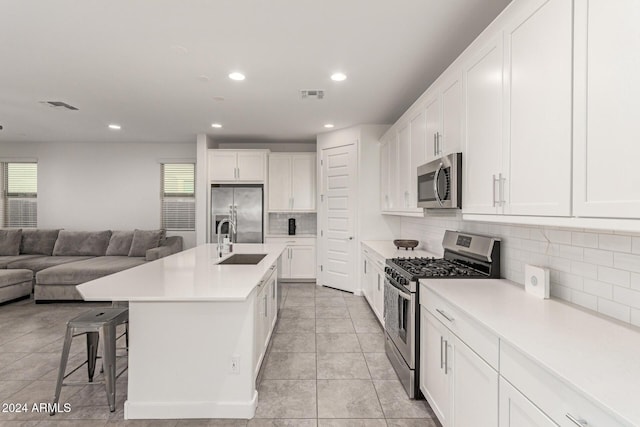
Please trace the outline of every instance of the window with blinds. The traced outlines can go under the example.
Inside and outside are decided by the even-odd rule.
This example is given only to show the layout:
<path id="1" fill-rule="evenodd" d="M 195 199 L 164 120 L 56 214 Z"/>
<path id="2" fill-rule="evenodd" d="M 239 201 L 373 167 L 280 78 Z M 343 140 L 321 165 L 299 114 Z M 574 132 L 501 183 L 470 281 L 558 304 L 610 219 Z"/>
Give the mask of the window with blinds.
<path id="1" fill-rule="evenodd" d="M 195 164 L 170 164 L 166 163 L 161 165 L 161 218 L 162 228 L 169 230 L 195 230 Z"/>
<path id="2" fill-rule="evenodd" d="M 0 184 L 1 188 L 0 211 L 0 224 L 4 227 L 13 227 L 18 228 L 25 227 L 37 227 L 37 163 L 0 162 Z"/>

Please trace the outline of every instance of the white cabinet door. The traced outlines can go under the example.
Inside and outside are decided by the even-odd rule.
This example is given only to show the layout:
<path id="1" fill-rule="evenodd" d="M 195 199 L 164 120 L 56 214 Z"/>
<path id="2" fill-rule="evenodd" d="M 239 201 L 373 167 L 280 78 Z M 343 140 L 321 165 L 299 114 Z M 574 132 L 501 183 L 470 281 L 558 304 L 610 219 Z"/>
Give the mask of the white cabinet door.
<path id="1" fill-rule="evenodd" d="M 378 318 L 379 322 L 384 326 L 384 272 L 377 267 L 373 271 L 372 277 L 373 299 L 373 306 L 374 312 Z"/>
<path id="2" fill-rule="evenodd" d="M 571 208 L 571 145 L 572 89 L 572 0 L 537 0 L 523 3 L 517 14 L 505 27 L 505 100 L 507 143 L 505 161 L 502 170 L 507 173 L 505 182 L 505 214 L 553 216 L 569 216 Z M 611 149 L 612 136 L 609 122 L 607 133 L 600 141 L 606 140 L 607 150 Z M 611 174 L 607 171 L 601 176 L 611 183 Z M 608 195 L 612 186 L 607 185 Z"/>
<path id="3" fill-rule="evenodd" d="M 442 87 L 441 102 L 442 116 L 440 136 L 438 147 L 439 156 L 443 156 L 452 153 L 462 151 L 463 113 L 462 84 L 462 73 L 456 70 L 444 83 Z"/>
<path id="4" fill-rule="evenodd" d="M 451 403 L 450 386 L 450 381 L 445 368 L 446 349 L 450 349 L 447 345 L 449 333 L 445 326 L 423 307 L 421 305 L 420 312 L 420 389 L 439 420 L 445 427 L 450 424 Z"/>
<path id="5" fill-rule="evenodd" d="M 243 151 L 239 151 L 237 154 L 237 180 L 242 181 L 264 181 L 265 177 L 265 155 L 263 152 Z"/>
<path id="6" fill-rule="evenodd" d="M 417 168 L 427 161 L 426 153 L 427 147 L 427 136 L 426 115 L 426 111 L 422 110 L 410 121 L 411 135 L 411 172 L 410 199 L 412 208 L 417 208 Z"/>
<path id="7" fill-rule="evenodd" d="M 438 150 L 438 140 L 440 129 L 441 118 L 440 111 L 440 99 L 437 88 L 434 88 L 433 97 L 426 101 L 425 115 L 426 117 L 426 161 L 429 162 L 439 157 Z"/>
<path id="8" fill-rule="evenodd" d="M 496 207 L 496 202 L 499 196 L 500 189 L 495 180 L 501 177 L 502 172 L 503 128 L 502 124 L 503 104 L 503 53 L 502 32 L 471 56 L 464 67 L 464 101 L 466 105 L 465 132 L 465 156 L 463 162 L 464 174 L 463 213 L 496 214 L 500 208 Z"/>
<path id="9" fill-rule="evenodd" d="M 547 427 L 558 426 L 522 394 L 507 382 L 504 378 L 500 377 L 499 386 L 499 393 L 500 397 L 499 408 L 499 427 Z"/>
<path id="10" fill-rule="evenodd" d="M 389 191 L 390 209 L 395 211 L 400 209 L 402 206 L 401 202 L 401 197 L 399 193 L 399 175 L 398 171 L 399 165 L 399 148 L 398 135 L 396 134 L 391 139 L 389 143 Z"/>
<path id="11" fill-rule="evenodd" d="M 291 156 L 285 155 L 271 155 L 269 158 L 269 210 L 272 211 L 287 211 L 291 209 L 291 200 L 292 160 Z"/>
<path id="12" fill-rule="evenodd" d="M 316 261 L 315 246 L 291 246 L 287 249 L 290 251 L 290 274 L 289 278 L 294 279 L 311 279 L 316 277 Z"/>
<path id="13" fill-rule="evenodd" d="M 208 155 L 209 165 L 208 163 L 209 177 L 209 181 L 235 181 L 237 172 L 236 156 L 236 152 L 223 150 L 209 150 Z"/>
<path id="14" fill-rule="evenodd" d="M 640 218 L 640 169 L 638 165 L 640 126 L 637 114 L 640 109 L 640 63 L 637 59 L 637 53 L 640 46 L 640 26 L 637 21 L 640 14 L 640 3 L 636 0 L 585 0 L 575 2 L 575 71 L 574 136 L 574 215 L 589 217 Z"/>
<path id="15" fill-rule="evenodd" d="M 476 425 L 480 419 L 483 425 L 490 426 L 498 426 L 498 372 L 491 367 L 464 343 L 452 334 L 450 336 L 454 341 L 452 357 L 447 364 L 451 366 L 448 374 L 451 375 L 453 392 L 452 417 L 453 425 L 461 427 Z"/>
<path id="16" fill-rule="evenodd" d="M 390 211 L 391 207 L 390 190 L 390 153 L 391 145 L 388 141 L 384 141 L 381 145 L 380 150 L 380 166 L 381 170 L 380 175 L 381 179 L 380 184 L 380 197 L 381 211 L 384 212 Z"/>
<path id="17" fill-rule="evenodd" d="M 297 211 L 303 210 L 314 211 L 316 207 L 316 158 L 315 154 L 301 154 L 299 155 L 292 155 L 291 176 L 291 198 L 292 210 Z M 269 191 L 273 191 L 272 186 Z"/>
<path id="18" fill-rule="evenodd" d="M 411 208 L 410 200 L 411 190 L 411 135 L 409 122 L 398 130 L 398 184 L 397 191 L 399 199 L 399 203 L 398 207 L 405 210 Z"/>
<path id="19" fill-rule="evenodd" d="M 281 265 L 282 271 L 279 276 L 283 279 L 291 279 L 291 260 L 292 256 L 291 252 L 290 247 L 287 247 L 284 252 L 281 256 Z"/>

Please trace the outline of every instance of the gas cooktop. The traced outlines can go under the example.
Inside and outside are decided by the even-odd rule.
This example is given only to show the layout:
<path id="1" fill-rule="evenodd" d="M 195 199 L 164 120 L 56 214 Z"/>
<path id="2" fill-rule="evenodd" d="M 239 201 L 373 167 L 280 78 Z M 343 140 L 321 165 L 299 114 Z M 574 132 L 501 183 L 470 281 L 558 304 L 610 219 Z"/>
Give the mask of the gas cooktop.
<path id="1" fill-rule="evenodd" d="M 468 266 L 444 259 L 430 258 L 392 258 L 387 263 L 395 270 L 404 270 L 400 274 L 412 281 L 422 278 L 436 277 L 441 278 L 478 277 L 487 277 L 487 275 Z"/>

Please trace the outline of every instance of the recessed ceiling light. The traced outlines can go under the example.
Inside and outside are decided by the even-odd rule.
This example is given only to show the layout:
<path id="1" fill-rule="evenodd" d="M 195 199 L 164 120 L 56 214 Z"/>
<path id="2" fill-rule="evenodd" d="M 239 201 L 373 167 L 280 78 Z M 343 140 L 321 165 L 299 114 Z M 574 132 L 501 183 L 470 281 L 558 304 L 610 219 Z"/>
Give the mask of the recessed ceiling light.
<path id="1" fill-rule="evenodd" d="M 218 123 L 214 123 L 210 126 L 213 128 L 222 128 L 222 125 Z"/>
<path id="2" fill-rule="evenodd" d="M 327 123 L 329 124 L 325 124 L 324 127 L 327 128 L 333 128 L 334 126 L 333 124 Z"/>
<path id="3" fill-rule="evenodd" d="M 230 79 L 238 81 L 241 81 L 245 79 L 245 75 L 239 72 L 233 72 L 228 75 L 228 76 Z"/>
<path id="4" fill-rule="evenodd" d="M 110 124 L 108 125 L 109 129 L 115 130 L 119 130 L 121 129 L 121 125 L 115 124 Z"/>
<path id="5" fill-rule="evenodd" d="M 347 76 L 344 73 L 338 72 L 331 75 L 331 79 L 334 81 L 342 81 L 346 80 Z"/>

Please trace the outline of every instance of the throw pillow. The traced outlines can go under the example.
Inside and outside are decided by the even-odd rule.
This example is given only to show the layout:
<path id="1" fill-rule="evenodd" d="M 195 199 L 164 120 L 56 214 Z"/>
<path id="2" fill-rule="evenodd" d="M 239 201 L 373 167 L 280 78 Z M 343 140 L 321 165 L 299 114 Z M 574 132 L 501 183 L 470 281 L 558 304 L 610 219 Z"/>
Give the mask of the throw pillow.
<path id="1" fill-rule="evenodd" d="M 142 257 L 146 256 L 146 250 L 155 248 L 159 246 L 162 237 L 164 233 L 164 230 L 141 230 L 135 229 L 132 242 L 128 256 L 133 257 Z"/>
<path id="2" fill-rule="evenodd" d="M 46 255 L 51 257 L 60 229 L 23 229 L 22 234 L 20 250 L 20 254 Z"/>
<path id="3" fill-rule="evenodd" d="M 54 256 L 104 256 L 111 236 L 111 230 L 93 232 L 83 231 L 72 231 L 62 230 L 59 234 L 54 246 L 53 253 Z"/>
<path id="4" fill-rule="evenodd" d="M 0 256 L 15 256 L 19 255 L 22 232 L 22 229 L 0 229 Z"/>
<path id="5" fill-rule="evenodd" d="M 134 231 L 113 231 L 106 252 L 106 256 L 128 256 L 132 243 L 134 235 Z"/>

